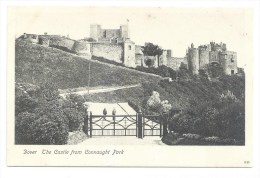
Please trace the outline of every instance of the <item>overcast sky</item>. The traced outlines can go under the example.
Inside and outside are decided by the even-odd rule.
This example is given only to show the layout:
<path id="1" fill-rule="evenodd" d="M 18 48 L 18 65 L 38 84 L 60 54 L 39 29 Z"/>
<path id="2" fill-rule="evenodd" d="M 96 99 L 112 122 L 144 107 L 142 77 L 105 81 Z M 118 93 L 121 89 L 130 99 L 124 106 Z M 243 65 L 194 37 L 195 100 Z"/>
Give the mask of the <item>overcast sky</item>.
<path id="1" fill-rule="evenodd" d="M 22 7 L 11 9 L 10 13 L 14 13 L 15 29 L 15 34 L 18 36 L 24 33 L 33 33 L 42 34 L 47 31 L 50 34 L 56 34 L 65 35 L 69 34 L 72 39 L 80 39 L 89 36 L 89 28 L 90 24 L 95 23 L 99 24 L 104 28 L 119 28 L 120 24 L 126 24 L 126 19 L 129 19 L 129 25 L 130 37 L 137 45 L 142 45 L 146 42 L 152 42 L 161 46 L 165 49 L 172 49 L 173 56 L 178 57 L 183 57 L 188 46 L 193 42 L 195 46 L 209 43 L 211 41 L 227 43 L 227 50 L 237 51 L 238 55 L 238 64 L 241 68 L 245 65 L 247 60 L 250 60 L 252 41 L 252 22 L 251 11 L 244 9 L 235 9 L 227 8 L 223 9 L 211 8 L 112 8 L 68 7 L 57 8 L 53 7 L 45 7 L 29 8 Z"/>

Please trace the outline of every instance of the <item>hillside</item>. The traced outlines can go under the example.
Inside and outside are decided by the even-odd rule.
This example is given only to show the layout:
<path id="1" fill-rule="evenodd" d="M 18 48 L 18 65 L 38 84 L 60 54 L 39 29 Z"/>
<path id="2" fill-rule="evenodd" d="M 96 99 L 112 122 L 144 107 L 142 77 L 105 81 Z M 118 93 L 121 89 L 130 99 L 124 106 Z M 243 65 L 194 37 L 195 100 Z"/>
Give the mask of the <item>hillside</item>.
<path id="1" fill-rule="evenodd" d="M 48 79 L 56 84 L 58 88 L 62 89 L 82 87 L 87 86 L 88 82 L 89 72 L 88 70 L 90 62 L 91 69 L 90 74 L 90 86 L 94 87 L 97 86 L 121 86 L 134 84 L 138 84 L 146 81 L 149 82 L 157 82 L 162 78 L 155 75 L 143 73 L 135 70 L 109 64 L 102 63 L 97 61 L 91 61 L 63 51 L 55 48 L 47 48 L 36 44 L 32 44 L 22 40 L 17 40 L 15 47 L 15 72 L 16 82 L 23 83 L 29 83 L 33 84 L 38 85 Z"/>

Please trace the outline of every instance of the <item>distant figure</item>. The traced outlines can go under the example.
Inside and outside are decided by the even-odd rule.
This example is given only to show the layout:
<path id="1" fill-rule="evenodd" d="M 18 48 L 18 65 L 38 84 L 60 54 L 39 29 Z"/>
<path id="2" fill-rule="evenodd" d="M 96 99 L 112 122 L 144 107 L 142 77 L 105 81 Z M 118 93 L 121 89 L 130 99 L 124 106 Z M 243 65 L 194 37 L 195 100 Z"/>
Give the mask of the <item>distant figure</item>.
<path id="1" fill-rule="evenodd" d="M 107 115 L 107 111 L 106 108 L 104 108 L 103 113 L 103 115 Z"/>

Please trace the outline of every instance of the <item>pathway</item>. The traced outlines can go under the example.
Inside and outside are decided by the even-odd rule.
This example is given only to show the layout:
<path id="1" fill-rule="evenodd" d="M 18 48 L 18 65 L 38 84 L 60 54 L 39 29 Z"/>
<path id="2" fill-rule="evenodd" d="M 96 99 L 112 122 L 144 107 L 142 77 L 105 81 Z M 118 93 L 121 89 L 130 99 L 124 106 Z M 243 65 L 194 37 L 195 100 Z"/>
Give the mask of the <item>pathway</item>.
<path id="1" fill-rule="evenodd" d="M 140 86 L 140 84 L 136 84 L 134 85 L 121 86 L 113 87 L 109 87 L 97 89 L 91 89 L 88 91 L 87 89 L 85 90 L 73 92 L 67 93 L 63 93 L 59 95 L 63 97 L 65 98 L 66 95 L 71 94 L 84 95 L 90 93 L 88 94 L 92 94 L 101 93 L 108 92 L 124 89 L 126 89 L 138 87 Z"/>
<path id="2" fill-rule="evenodd" d="M 150 145 L 154 145 L 167 146 L 162 142 L 160 137 L 158 136 L 149 136 L 145 137 L 142 139 L 138 139 L 137 137 L 133 136 L 102 136 L 97 136 L 95 137 L 89 138 L 78 144 L 81 145 L 146 145 L 144 146 Z"/>

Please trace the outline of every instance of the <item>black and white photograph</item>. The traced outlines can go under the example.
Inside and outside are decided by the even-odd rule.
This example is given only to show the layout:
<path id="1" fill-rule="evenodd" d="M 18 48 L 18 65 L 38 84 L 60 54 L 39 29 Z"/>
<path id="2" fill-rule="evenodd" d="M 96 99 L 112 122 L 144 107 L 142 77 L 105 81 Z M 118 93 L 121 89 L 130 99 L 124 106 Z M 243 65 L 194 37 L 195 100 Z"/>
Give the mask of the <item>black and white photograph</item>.
<path id="1" fill-rule="evenodd" d="M 8 11 L 8 64 L 7 111 L 9 115 L 7 122 L 8 165 L 13 166 L 119 166 L 178 167 L 182 166 L 201 167 L 252 167 L 252 133 L 253 121 L 252 117 L 254 40 L 254 9 L 244 7 L 170 7 L 91 6 L 9 6 Z"/>
<path id="2" fill-rule="evenodd" d="M 38 10 L 18 8 L 16 12 L 17 23 L 15 43 L 15 144 L 59 145 L 66 144 L 135 144 L 170 145 L 245 145 L 245 73 L 244 68 L 251 58 L 244 60 L 247 56 L 243 44 L 236 42 L 247 40 L 248 32 L 239 19 L 245 18 L 243 11 L 235 10 L 226 11 L 222 9 L 208 10 L 201 12 L 197 10 L 151 9 L 137 9 L 136 14 L 131 14 L 131 9 L 112 8 L 108 10 L 97 8 L 62 9 L 57 15 L 60 20 L 49 18 L 56 12 L 52 8 L 44 9 L 38 16 L 28 15 Z"/>

